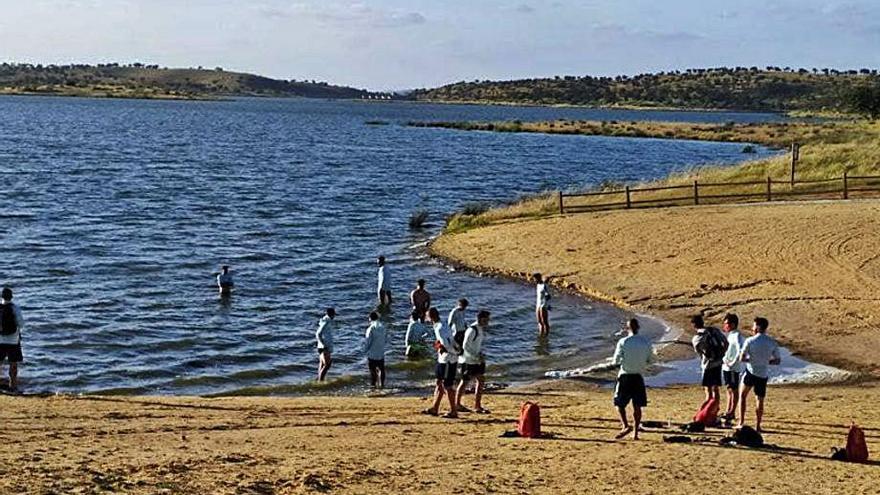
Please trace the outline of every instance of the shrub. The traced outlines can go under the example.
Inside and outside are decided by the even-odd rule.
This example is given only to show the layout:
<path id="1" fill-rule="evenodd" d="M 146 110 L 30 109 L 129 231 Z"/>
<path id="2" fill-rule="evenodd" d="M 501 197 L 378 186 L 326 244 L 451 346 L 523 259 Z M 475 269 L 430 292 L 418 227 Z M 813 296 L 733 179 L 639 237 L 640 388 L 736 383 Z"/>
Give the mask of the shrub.
<path id="1" fill-rule="evenodd" d="M 410 229 L 420 229 L 424 227 L 427 220 L 429 216 L 429 212 L 423 209 L 419 209 L 412 212 L 409 219 L 408 224 Z"/>

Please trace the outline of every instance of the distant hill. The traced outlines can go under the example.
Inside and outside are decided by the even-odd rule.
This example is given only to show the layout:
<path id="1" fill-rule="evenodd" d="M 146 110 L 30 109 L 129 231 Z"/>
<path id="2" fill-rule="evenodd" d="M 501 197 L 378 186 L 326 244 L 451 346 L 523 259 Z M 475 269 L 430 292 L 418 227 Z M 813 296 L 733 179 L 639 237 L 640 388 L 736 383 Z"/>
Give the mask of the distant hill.
<path id="1" fill-rule="evenodd" d="M 316 98 L 358 99 L 363 98 L 384 98 L 385 96 L 354 88 L 330 85 L 324 82 L 285 80 L 278 80 L 251 74 L 227 71 L 221 68 L 209 69 L 176 69 L 162 68 L 156 65 L 133 64 L 129 65 L 112 64 L 86 65 L 39 65 L 2 63 L 0 67 L 0 94 L 42 94 L 142 98 L 210 98 L 228 96 L 292 96 Z"/>
<path id="2" fill-rule="evenodd" d="M 722 67 L 616 77 L 560 76 L 551 78 L 504 81 L 486 81 L 460 82 L 433 89 L 416 90 L 409 95 L 411 99 L 426 101 L 505 103 L 554 105 L 621 106 L 785 112 L 849 111 L 848 96 L 858 86 L 880 84 L 877 69 L 840 71 L 831 69 L 798 69 L 771 67 L 760 69 L 756 67 L 726 68 Z"/>

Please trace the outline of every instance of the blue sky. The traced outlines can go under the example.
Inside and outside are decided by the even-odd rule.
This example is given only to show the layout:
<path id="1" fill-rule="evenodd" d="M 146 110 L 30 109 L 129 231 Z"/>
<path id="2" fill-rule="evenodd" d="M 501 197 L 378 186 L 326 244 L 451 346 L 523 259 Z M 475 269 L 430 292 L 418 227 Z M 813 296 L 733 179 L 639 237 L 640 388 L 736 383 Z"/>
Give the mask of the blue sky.
<path id="1" fill-rule="evenodd" d="M 516 78 L 571 74 L 614 75 L 683 68 L 745 65 L 843 68 L 880 67 L 880 0 L 821 1 L 817 0 L 511 0 L 373 0 L 347 1 L 339 0 L 0 0 L 0 60 L 41 63 L 145 62 L 169 66 L 218 66 L 281 78 L 315 79 L 379 90 L 434 86 L 459 80 Z"/>

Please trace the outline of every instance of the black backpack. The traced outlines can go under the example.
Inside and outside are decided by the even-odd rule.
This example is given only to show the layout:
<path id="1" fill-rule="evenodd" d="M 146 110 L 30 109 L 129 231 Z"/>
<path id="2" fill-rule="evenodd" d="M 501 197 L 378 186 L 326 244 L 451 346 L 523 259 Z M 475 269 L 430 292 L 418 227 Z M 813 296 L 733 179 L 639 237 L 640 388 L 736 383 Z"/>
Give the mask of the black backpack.
<path id="1" fill-rule="evenodd" d="M 747 425 L 745 425 L 734 430 L 733 438 L 738 445 L 754 448 L 759 448 L 764 446 L 763 438 L 761 434 Z"/>
<path id="2" fill-rule="evenodd" d="M 708 359 L 712 361 L 722 360 L 725 355 L 729 345 L 728 341 L 718 328 L 711 327 L 707 327 L 705 331 L 706 344 L 705 349 L 705 354 Z"/>
<path id="3" fill-rule="evenodd" d="M 0 334 L 5 335 L 12 335 L 19 331 L 12 303 L 0 305 Z"/>

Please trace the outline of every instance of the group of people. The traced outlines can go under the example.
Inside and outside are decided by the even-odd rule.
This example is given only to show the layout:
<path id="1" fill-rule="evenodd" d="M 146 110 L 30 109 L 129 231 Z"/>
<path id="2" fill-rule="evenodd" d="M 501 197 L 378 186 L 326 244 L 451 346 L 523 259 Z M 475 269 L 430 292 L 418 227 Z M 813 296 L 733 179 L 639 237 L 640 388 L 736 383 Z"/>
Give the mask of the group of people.
<path id="1" fill-rule="evenodd" d="M 736 314 L 729 313 L 724 316 L 722 323 L 723 331 L 713 327 L 707 327 L 701 314 L 690 318 L 694 336 L 691 343 L 701 362 L 702 377 L 701 382 L 706 392 L 706 399 L 699 409 L 720 405 L 720 389 L 723 383 L 727 388 L 727 410 L 721 417 L 729 426 L 735 418 L 739 406 L 738 426 L 746 425 L 747 397 L 753 390 L 757 399 L 756 414 L 756 431 L 761 430 L 770 366 L 781 364 L 779 347 L 775 340 L 766 334 L 770 324 L 766 318 L 756 317 L 751 328 L 752 336 L 746 337 L 738 330 L 739 320 Z M 647 392 L 643 375 L 654 359 L 653 347 L 650 341 L 639 333 L 640 328 L 639 321 L 634 318 L 626 323 L 628 335 L 618 341 L 612 361 L 619 369 L 613 401 L 618 410 L 622 426 L 616 438 L 623 438 L 631 433 L 633 439 L 638 439 L 642 417 L 642 409 L 648 405 Z M 633 407 L 633 423 L 629 422 L 626 409 L 631 402 Z"/>

